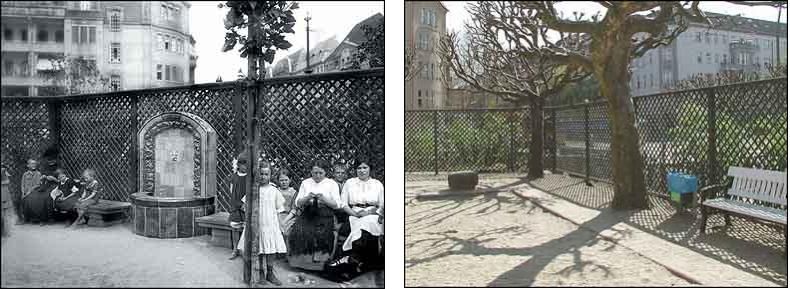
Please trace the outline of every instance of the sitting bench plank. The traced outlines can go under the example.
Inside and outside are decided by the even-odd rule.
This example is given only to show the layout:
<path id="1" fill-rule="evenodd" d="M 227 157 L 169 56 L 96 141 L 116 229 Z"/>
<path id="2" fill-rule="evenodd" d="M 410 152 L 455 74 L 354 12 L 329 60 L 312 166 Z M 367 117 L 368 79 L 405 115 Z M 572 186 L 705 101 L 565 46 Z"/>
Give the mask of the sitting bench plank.
<path id="1" fill-rule="evenodd" d="M 123 202 L 108 200 L 100 200 L 97 204 L 88 207 L 85 213 L 88 218 L 88 226 L 105 227 L 124 222 L 128 220 L 128 212 L 131 205 L 129 202 Z"/>
<path id="2" fill-rule="evenodd" d="M 223 247 L 234 248 L 234 240 L 238 240 L 240 237 L 240 233 L 244 228 L 234 228 L 230 226 L 229 219 L 229 212 L 219 212 L 214 214 L 201 217 L 194 219 L 198 226 L 209 228 L 211 229 L 212 243 Z"/>
<path id="3" fill-rule="evenodd" d="M 737 167 L 730 167 L 728 171 L 728 176 L 733 176 L 733 184 L 727 193 L 730 195 L 768 202 L 776 204 L 787 205 L 787 172 L 781 172 L 747 168 Z"/>
<path id="4" fill-rule="evenodd" d="M 730 215 L 736 215 L 777 224 L 783 227 L 785 240 L 787 240 L 787 203 L 787 172 L 783 172 L 739 167 L 729 167 L 728 176 L 734 178 L 729 188 L 724 184 L 711 186 L 701 189 L 700 196 L 703 200 L 701 208 L 702 219 L 700 226 L 700 234 L 704 234 L 706 228 L 708 215 L 714 213 L 723 213 L 725 218 L 725 226 L 730 225 Z M 726 193 L 715 198 L 708 198 L 708 194 L 717 191 L 721 192 L 726 187 Z"/>

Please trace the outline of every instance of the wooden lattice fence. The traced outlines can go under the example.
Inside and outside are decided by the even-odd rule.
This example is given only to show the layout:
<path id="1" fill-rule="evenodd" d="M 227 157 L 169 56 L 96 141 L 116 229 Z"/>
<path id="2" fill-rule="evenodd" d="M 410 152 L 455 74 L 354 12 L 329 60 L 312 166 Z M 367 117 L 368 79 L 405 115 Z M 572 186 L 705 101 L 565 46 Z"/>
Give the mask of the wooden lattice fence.
<path id="1" fill-rule="evenodd" d="M 137 132 L 144 121 L 165 112 L 174 111 L 191 113 L 206 120 L 217 132 L 217 210 L 227 211 L 229 204 L 228 193 L 232 171 L 232 159 L 245 146 L 246 138 L 247 93 L 255 93 L 259 104 L 258 127 L 261 134 L 258 144 L 268 160 L 291 169 L 295 187 L 300 179 L 310 176 L 305 165 L 317 156 L 332 162 L 351 162 L 363 156 L 371 159 L 372 176 L 384 181 L 384 84 L 383 69 L 374 69 L 282 78 L 267 79 L 248 86 L 242 83 L 230 82 L 98 94 L 35 98 L 15 97 L 2 99 L 2 160 L 11 172 L 12 190 L 19 190 L 19 178 L 24 171 L 24 163 L 27 158 L 38 158 L 49 145 L 56 144 L 59 154 L 58 162 L 73 177 L 86 168 L 94 168 L 105 185 L 104 199 L 127 201 L 129 195 L 137 191 L 138 155 Z"/>

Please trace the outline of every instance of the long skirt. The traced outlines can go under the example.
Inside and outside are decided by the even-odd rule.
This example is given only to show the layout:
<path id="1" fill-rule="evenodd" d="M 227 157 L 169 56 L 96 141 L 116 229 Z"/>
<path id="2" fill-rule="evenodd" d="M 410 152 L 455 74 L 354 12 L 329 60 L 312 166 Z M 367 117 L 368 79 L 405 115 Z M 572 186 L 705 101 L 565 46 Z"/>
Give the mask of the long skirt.
<path id="1" fill-rule="evenodd" d="M 47 221 L 52 217 L 53 205 L 53 201 L 50 195 L 51 190 L 56 187 L 52 184 L 44 184 L 32 192 L 22 199 L 24 214 L 26 221 L 31 221 L 35 222 L 40 221 L 42 222 Z"/>
<path id="2" fill-rule="evenodd" d="M 323 205 L 318 205 L 317 207 L 307 208 L 300 215 L 296 217 L 290 231 L 287 239 L 288 245 L 288 261 L 290 266 L 309 270 L 322 271 L 326 262 L 330 260 L 335 244 L 334 226 L 336 222 L 334 212 L 332 209 Z"/>
<path id="3" fill-rule="evenodd" d="M 66 199 L 60 200 L 56 200 L 54 204 L 55 208 L 60 211 L 63 211 L 72 212 L 76 211 L 76 207 L 79 197 L 78 195 L 74 195 Z"/>

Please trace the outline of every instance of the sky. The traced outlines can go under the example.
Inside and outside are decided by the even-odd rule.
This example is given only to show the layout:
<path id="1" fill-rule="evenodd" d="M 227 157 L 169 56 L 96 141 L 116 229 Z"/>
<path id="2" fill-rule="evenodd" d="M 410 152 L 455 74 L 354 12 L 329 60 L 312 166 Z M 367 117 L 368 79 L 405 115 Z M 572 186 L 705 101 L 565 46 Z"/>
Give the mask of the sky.
<path id="1" fill-rule="evenodd" d="M 236 80 L 239 68 L 246 74 L 246 59 L 239 58 L 238 45 L 235 49 L 225 52 L 221 51 L 226 31 L 222 22 L 229 8 L 218 8 L 219 1 L 191 1 L 189 29 L 196 41 L 195 50 L 198 57 L 195 75 L 195 83 L 215 82 L 219 75 L 224 81 Z M 384 6 L 383 1 L 349 2 L 332 1 L 322 2 L 300 2 L 299 7 L 294 13 L 297 22 L 294 28 L 296 34 L 287 34 L 286 39 L 293 45 L 288 51 L 278 51 L 275 57 L 275 62 L 283 57 L 304 47 L 306 42 L 306 23 L 304 19 L 308 12 L 310 13 L 310 41 L 312 46 L 320 40 L 326 39 L 334 35 L 338 41 L 342 40 L 355 24 L 377 13 L 384 15 Z"/>
<path id="2" fill-rule="evenodd" d="M 745 17 L 776 22 L 778 14 L 777 9 L 772 7 L 752 7 L 717 1 L 702 1 L 699 6 L 703 11 L 714 12 L 723 14 L 734 15 L 740 14 Z M 447 31 L 459 31 L 463 28 L 464 22 L 469 19 L 469 15 L 465 9 L 466 2 L 442 1 L 448 10 L 447 18 Z M 566 15 L 571 15 L 573 11 L 583 11 L 588 15 L 592 15 L 601 10 L 603 15 L 604 8 L 596 3 L 586 1 L 584 2 L 564 2 L 557 4 L 557 8 L 558 12 L 562 12 Z M 787 23 L 787 10 L 783 9 L 781 22 Z"/>

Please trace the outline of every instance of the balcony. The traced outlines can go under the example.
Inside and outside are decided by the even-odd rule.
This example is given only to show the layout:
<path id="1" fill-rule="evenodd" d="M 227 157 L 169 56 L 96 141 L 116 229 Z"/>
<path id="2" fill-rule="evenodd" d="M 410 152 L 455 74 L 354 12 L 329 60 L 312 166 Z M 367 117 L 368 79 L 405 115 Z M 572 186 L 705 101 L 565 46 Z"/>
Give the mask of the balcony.
<path id="1" fill-rule="evenodd" d="M 66 12 L 65 7 L 21 7 L 7 6 L 3 2 L 2 16 L 7 17 L 35 17 L 58 18 L 63 18 Z M 2 1 L 5 2 L 15 2 L 13 1 Z M 20 6 L 19 4 L 14 6 Z"/>
<path id="2" fill-rule="evenodd" d="M 30 52 L 53 53 L 61 53 L 65 51 L 64 43 L 52 42 L 38 42 L 36 43 L 20 41 L 3 41 L 2 47 L 2 51 L 17 52 Z"/>

